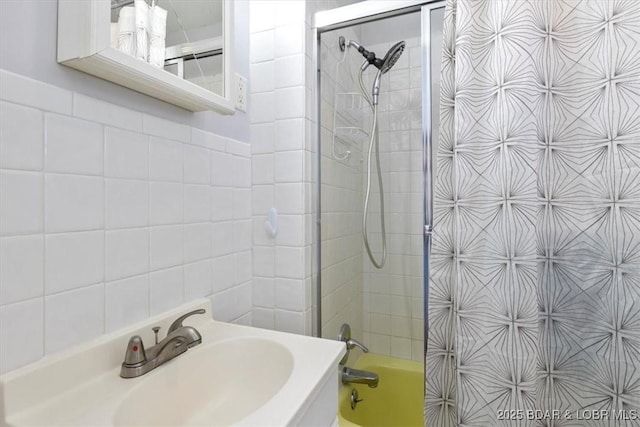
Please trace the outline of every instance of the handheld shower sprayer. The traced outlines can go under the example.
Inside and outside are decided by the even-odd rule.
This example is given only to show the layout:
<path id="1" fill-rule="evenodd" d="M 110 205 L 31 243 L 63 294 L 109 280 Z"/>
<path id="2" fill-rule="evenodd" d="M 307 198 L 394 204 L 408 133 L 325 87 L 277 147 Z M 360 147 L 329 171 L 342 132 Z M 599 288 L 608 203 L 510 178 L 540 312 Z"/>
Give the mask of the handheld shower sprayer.
<path id="1" fill-rule="evenodd" d="M 380 162 L 377 119 L 377 111 L 382 75 L 386 73 L 395 65 L 405 48 L 405 42 L 401 41 L 393 45 L 382 59 L 376 57 L 375 53 L 368 50 L 355 41 L 351 40 L 347 43 L 344 37 L 339 36 L 339 49 L 344 52 L 347 47 L 356 49 L 365 59 L 360 69 L 359 82 L 362 95 L 371 107 L 373 114 L 373 119 L 367 159 L 367 184 L 363 210 L 363 227 L 362 232 L 365 248 L 372 263 L 376 268 L 380 269 L 385 265 L 387 252 L 386 247 L 386 235 L 384 205 L 384 193 Z M 382 258 L 377 261 L 369 245 L 367 227 L 367 222 L 370 194 L 371 196 L 372 155 L 374 151 L 377 170 L 381 219 L 380 223 L 382 239 Z M 373 85 L 371 98 L 366 92 L 363 81 L 363 73 L 370 65 L 374 65 L 378 70 Z"/>
<path id="2" fill-rule="evenodd" d="M 405 48 L 405 41 L 400 41 L 392 46 L 389 50 L 385 56 L 381 61 L 382 65 L 379 68 L 378 65 L 374 64 L 379 70 L 374 81 L 373 88 L 373 102 L 376 106 L 378 104 L 378 100 L 380 88 L 381 76 L 390 70 L 396 63 L 403 52 Z M 380 61 L 378 58 L 377 61 Z"/>

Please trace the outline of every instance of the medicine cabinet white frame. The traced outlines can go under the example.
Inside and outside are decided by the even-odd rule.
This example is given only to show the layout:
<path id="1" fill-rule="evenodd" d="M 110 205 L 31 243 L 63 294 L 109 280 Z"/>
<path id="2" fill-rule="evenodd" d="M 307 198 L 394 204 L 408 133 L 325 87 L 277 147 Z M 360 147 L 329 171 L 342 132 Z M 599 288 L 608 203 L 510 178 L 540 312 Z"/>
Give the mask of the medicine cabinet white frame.
<path id="1" fill-rule="evenodd" d="M 223 0 L 223 80 L 224 96 L 212 92 L 162 69 L 153 66 L 116 49 L 110 47 L 111 0 L 58 0 L 58 40 L 57 61 L 62 64 L 118 84 L 192 111 L 213 110 L 223 114 L 231 114 L 235 112 L 233 98 L 232 84 L 234 77 L 232 68 L 233 58 L 232 52 L 233 40 L 233 5 L 231 0 Z"/>

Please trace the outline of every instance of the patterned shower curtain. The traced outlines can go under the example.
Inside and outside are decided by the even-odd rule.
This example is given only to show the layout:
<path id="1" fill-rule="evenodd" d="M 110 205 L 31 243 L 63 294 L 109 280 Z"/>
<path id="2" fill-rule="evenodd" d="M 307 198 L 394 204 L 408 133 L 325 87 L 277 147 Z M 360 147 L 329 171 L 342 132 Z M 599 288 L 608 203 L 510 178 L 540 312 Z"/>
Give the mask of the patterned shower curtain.
<path id="1" fill-rule="evenodd" d="M 435 230 L 430 278 L 426 378 L 425 422 L 428 427 L 469 426 L 640 426 L 640 0 L 448 0 L 445 15 L 441 102 L 441 123 L 435 192 Z"/>

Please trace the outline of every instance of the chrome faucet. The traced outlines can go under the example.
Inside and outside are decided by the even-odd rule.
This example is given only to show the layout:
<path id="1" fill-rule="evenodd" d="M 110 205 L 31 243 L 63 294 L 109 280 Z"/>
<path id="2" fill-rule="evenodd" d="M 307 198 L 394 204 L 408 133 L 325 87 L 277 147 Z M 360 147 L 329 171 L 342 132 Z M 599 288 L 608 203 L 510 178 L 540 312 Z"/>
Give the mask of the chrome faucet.
<path id="1" fill-rule="evenodd" d="M 199 332 L 194 328 L 190 326 L 183 326 L 182 322 L 188 317 L 195 314 L 205 314 L 205 309 L 199 309 L 185 314 L 176 319 L 170 326 L 166 337 L 160 342 L 157 341 L 157 334 L 160 327 L 154 327 L 153 330 L 156 335 L 156 345 L 145 351 L 143 341 L 139 335 L 132 336 L 129 341 L 126 349 L 124 361 L 121 366 L 120 376 L 123 378 L 133 378 L 138 377 L 147 373 L 166 362 L 183 353 L 189 348 L 193 347 L 201 343 L 202 338 Z"/>
<path id="2" fill-rule="evenodd" d="M 377 387 L 379 382 L 379 378 L 378 374 L 371 372 L 349 368 L 345 365 L 348 359 L 350 351 L 356 347 L 360 348 L 363 352 L 368 353 L 369 351 L 367 347 L 351 337 L 351 330 L 349 324 L 343 324 L 338 335 L 338 340 L 345 342 L 347 350 L 339 365 L 342 367 L 341 372 L 341 380 L 343 384 L 355 383 L 366 384 L 371 388 Z"/>
<path id="3" fill-rule="evenodd" d="M 365 384 L 372 388 L 377 387 L 379 382 L 379 378 L 378 374 L 372 372 L 361 370 L 354 369 L 344 366 L 343 366 L 341 374 L 341 380 L 343 384 L 348 384 L 352 383 Z"/>

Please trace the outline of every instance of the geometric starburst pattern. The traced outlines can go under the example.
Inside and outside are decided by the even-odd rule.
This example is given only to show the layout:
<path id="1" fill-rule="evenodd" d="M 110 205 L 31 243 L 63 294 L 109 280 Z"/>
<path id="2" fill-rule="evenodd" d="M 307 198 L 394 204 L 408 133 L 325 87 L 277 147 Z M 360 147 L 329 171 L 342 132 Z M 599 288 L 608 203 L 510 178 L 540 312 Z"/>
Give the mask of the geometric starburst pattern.
<path id="1" fill-rule="evenodd" d="M 441 92 L 441 119 L 434 198 L 434 232 L 429 298 L 425 420 L 427 426 L 640 426 L 640 420 L 559 420 L 497 419 L 503 410 L 581 411 L 585 410 L 640 411 L 640 0 L 449 0 L 445 12 Z"/>

